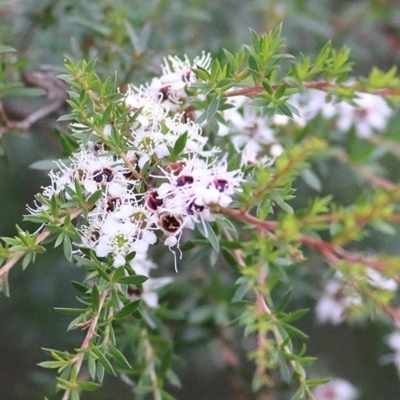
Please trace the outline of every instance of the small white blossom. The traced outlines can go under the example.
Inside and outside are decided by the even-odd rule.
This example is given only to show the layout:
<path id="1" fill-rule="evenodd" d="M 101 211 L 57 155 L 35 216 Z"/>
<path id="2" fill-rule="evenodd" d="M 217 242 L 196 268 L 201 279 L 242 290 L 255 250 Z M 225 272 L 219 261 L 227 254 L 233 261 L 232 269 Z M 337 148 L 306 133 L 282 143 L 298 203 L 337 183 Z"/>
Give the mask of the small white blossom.
<path id="1" fill-rule="evenodd" d="M 356 286 L 348 285 L 344 278 L 342 273 L 337 272 L 332 280 L 329 280 L 326 284 L 321 298 L 318 300 L 315 311 L 316 311 L 317 320 L 322 323 L 330 322 L 334 324 L 339 324 L 345 320 L 352 308 L 360 306 L 364 303 L 360 294 L 356 292 Z M 356 279 L 362 282 L 367 282 L 372 290 L 380 290 L 395 291 L 398 285 L 394 279 L 383 277 L 381 273 L 370 268 L 366 268 L 363 274 L 360 272 Z"/>
<path id="2" fill-rule="evenodd" d="M 344 292 L 344 288 L 343 284 L 335 280 L 331 280 L 325 285 L 323 294 L 317 303 L 315 311 L 316 312 L 317 320 L 321 323 L 331 322 L 332 324 L 337 325 L 344 321 L 346 318 L 346 314 L 349 308 L 353 306 L 361 305 L 362 303 L 361 297 L 356 294 L 350 295 L 346 295 Z"/>
<path id="3" fill-rule="evenodd" d="M 119 267 L 124 265 L 126 261 L 125 257 L 133 251 L 132 246 L 134 242 L 134 238 L 137 233 L 136 225 L 130 224 L 125 224 L 119 223 L 111 217 L 108 221 L 107 229 L 102 231 L 97 244 L 95 248 L 95 252 L 98 257 L 106 257 L 110 255 L 113 257 L 114 261 L 113 263 L 114 267 Z"/>
<path id="4" fill-rule="evenodd" d="M 146 129 L 140 128 L 131 133 L 133 139 L 130 144 L 138 150 L 133 152 L 134 153 L 138 156 L 138 166 L 142 169 L 146 162 L 150 161 L 153 155 L 154 155 L 159 159 L 166 157 L 170 154 L 167 146 L 165 142 L 164 143 L 165 138 L 164 134 L 157 129 Z M 128 157 L 131 158 L 131 152 L 128 152 Z"/>
<path id="5" fill-rule="evenodd" d="M 393 112 L 384 99 L 380 96 L 366 93 L 356 92 L 353 104 L 343 101 L 336 101 L 329 97 L 329 95 L 322 91 L 313 89 L 309 89 L 304 92 L 293 95 L 288 102 L 295 107 L 300 112 L 300 117 L 294 116 L 294 120 L 298 125 L 303 126 L 319 114 L 328 119 L 335 118 L 337 129 L 342 132 L 347 132 L 354 125 L 357 135 L 362 138 L 367 138 L 371 136 L 374 131 L 380 131 L 384 130 L 390 117 Z M 282 117 L 276 117 L 274 122 L 278 124 L 286 124 L 290 119 Z"/>
<path id="6" fill-rule="evenodd" d="M 390 362 L 394 364 L 396 367 L 399 374 L 400 374 L 400 330 L 396 330 L 386 337 L 386 341 L 389 346 L 393 351 L 393 353 L 388 355 L 384 356 L 382 361 L 386 363 L 386 362 Z"/>
<path id="7" fill-rule="evenodd" d="M 298 110 L 300 115 L 294 115 L 293 119 L 298 125 L 302 127 L 306 125 L 306 123 L 314 118 L 319 114 L 328 119 L 334 117 L 337 113 L 337 102 L 335 103 L 333 99 L 329 99 L 328 94 L 324 91 L 313 89 L 308 89 L 302 93 L 298 93 L 291 96 L 289 100 L 290 104 Z"/>
<path id="8" fill-rule="evenodd" d="M 138 88 L 134 86 L 129 86 L 127 91 L 124 97 L 124 101 L 128 108 L 132 109 L 132 115 L 139 111 L 136 117 L 136 121 L 143 127 L 147 127 L 164 119 L 167 115 L 167 111 L 158 98 L 154 96 L 142 87 Z M 132 128 L 137 128 L 139 124 L 135 123 Z"/>
<path id="9" fill-rule="evenodd" d="M 355 400 L 357 396 L 357 391 L 353 385 L 349 382 L 345 380 L 341 379 L 334 379 L 329 382 L 316 388 L 313 393 L 315 400 Z"/>
<path id="10" fill-rule="evenodd" d="M 192 69 L 200 67 L 207 70 L 210 68 L 211 62 L 210 54 L 202 52 L 202 55 L 197 57 L 191 62 L 187 56 L 185 55 L 183 59 L 175 56 L 170 56 L 164 59 L 164 64 L 162 68 L 163 73 L 160 79 L 163 85 L 170 87 L 172 91 L 178 91 L 184 88 L 186 84 L 190 84 L 196 82 L 197 78 Z"/>
<path id="11" fill-rule="evenodd" d="M 233 106 L 221 112 L 226 124 L 219 123 L 218 135 L 223 137 L 229 134 L 232 143 L 241 154 L 241 158 L 244 164 L 257 164 L 261 154 L 267 152 L 272 158 L 276 158 L 275 152 L 280 156 L 283 150 L 282 146 L 278 144 L 272 126 L 277 125 L 278 115 L 271 119 L 264 116 L 258 112 L 256 107 L 251 106 L 248 99 L 243 96 L 229 98 L 227 104 Z M 275 145 L 279 146 L 274 148 Z"/>
<path id="12" fill-rule="evenodd" d="M 379 96 L 366 93 L 357 93 L 357 96 L 354 100 L 355 105 L 352 105 L 346 102 L 340 102 L 338 105 L 338 114 L 337 125 L 338 129 L 344 132 L 348 131 L 353 124 L 355 126 L 357 134 L 363 138 L 367 138 L 371 136 L 374 131 L 380 131 L 385 129 L 388 119 L 392 115 L 392 111 L 383 98 Z"/>
<path id="13" fill-rule="evenodd" d="M 379 289 L 387 290 L 389 291 L 393 291 L 397 290 L 398 286 L 395 280 L 391 278 L 385 278 L 381 273 L 377 271 L 372 269 L 368 269 L 367 272 L 367 277 L 371 285 Z"/>
<path id="14" fill-rule="evenodd" d="M 172 282 L 173 279 L 170 277 L 163 277 L 159 278 L 150 278 L 145 282 L 143 284 L 143 292 L 134 293 L 130 293 L 131 300 L 142 298 L 150 308 L 158 308 L 158 299 L 157 290 L 166 285 Z M 138 275 L 150 276 L 150 271 L 156 268 L 156 264 L 149 260 L 145 254 L 137 254 L 134 259 L 130 261 L 130 265 Z"/>
<path id="15" fill-rule="evenodd" d="M 204 69 L 209 70 L 211 63 L 211 59 L 210 55 L 203 52 L 201 56 L 196 57 L 192 62 L 186 55 L 182 58 L 175 56 L 170 56 L 164 59 L 164 63 L 162 66 L 162 76 L 153 78 L 150 84 L 141 88 L 142 91 L 146 93 L 157 101 L 163 104 L 165 108 L 172 112 L 177 112 L 181 104 L 187 100 L 186 87 L 197 81 L 197 77 L 192 69 L 200 67 Z"/>

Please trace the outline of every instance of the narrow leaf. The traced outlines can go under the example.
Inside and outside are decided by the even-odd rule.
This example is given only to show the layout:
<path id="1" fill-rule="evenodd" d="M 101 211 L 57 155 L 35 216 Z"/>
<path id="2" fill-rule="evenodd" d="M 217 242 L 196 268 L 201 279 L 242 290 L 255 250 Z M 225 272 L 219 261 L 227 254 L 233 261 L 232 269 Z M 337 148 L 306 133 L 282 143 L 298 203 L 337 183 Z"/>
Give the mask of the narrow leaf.
<path id="1" fill-rule="evenodd" d="M 134 301 L 133 301 L 124 306 L 119 312 L 114 315 L 114 319 L 120 319 L 135 312 L 137 309 L 139 305 L 141 300 L 136 300 Z"/>
<path id="2" fill-rule="evenodd" d="M 94 285 L 91 292 L 91 298 L 93 313 L 96 314 L 99 312 L 100 302 L 100 297 L 98 287 L 95 285 Z"/>
<path id="3" fill-rule="evenodd" d="M 96 346 L 92 345 L 91 348 L 92 351 L 99 360 L 99 361 L 106 371 L 111 374 L 115 376 L 116 376 L 115 370 L 114 369 L 109 361 L 104 355 Z M 98 374 L 99 372 L 99 367 L 98 369 Z"/>
<path id="4" fill-rule="evenodd" d="M 126 284 L 130 284 L 135 285 L 141 284 L 148 280 L 148 277 L 143 275 L 133 275 L 135 276 L 131 276 L 123 277 L 117 280 L 118 283 Z"/>
<path id="5" fill-rule="evenodd" d="M 176 141 L 174 145 L 173 152 L 173 156 L 177 156 L 182 153 L 186 145 L 188 137 L 188 133 L 186 131 L 184 134 L 179 137 Z"/>
<path id="6" fill-rule="evenodd" d="M 125 368 L 132 369 L 132 367 L 129 363 L 125 357 L 115 346 L 111 345 L 109 345 L 109 350 L 113 357 Z"/>

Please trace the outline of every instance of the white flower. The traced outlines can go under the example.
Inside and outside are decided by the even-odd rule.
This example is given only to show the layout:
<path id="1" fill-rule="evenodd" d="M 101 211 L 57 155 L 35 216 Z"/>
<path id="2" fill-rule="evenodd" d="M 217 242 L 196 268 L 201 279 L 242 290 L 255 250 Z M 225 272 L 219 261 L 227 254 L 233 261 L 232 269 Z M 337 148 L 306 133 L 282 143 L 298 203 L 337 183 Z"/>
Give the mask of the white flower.
<path id="1" fill-rule="evenodd" d="M 316 400 L 354 400 L 357 396 L 357 391 L 353 385 L 347 381 L 342 379 L 334 379 L 326 384 L 319 386 L 314 390 L 313 394 Z"/>
<path id="2" fill-rule="evenodd" d="M 394 279 L 390 278 L 386 278 L 382 276 L 382 274 L 375 270 L 369 268 L 367 271 L 367 275 L 368 279 L 369 280 L 371 285 L 379 289 L 391 291 L 395 291 L 398 287 L 396 282 Z"/>
<path id="3" fill-rule="evenodd" d="M 122 160 L 116 162 L 113 157 L 100 154 L 94 154 L 81 147 L 81 151 L 74 155 L 71 166 L 68 167 L 62 163 L 58 163 L 63 174 L 59 176 L 63 182 L 68 181 L 64 186 L 69 186 L 74 190 L 75 180 L 79 182 L 84 188 L 86 193 L 90 194 L 102 188 L 110 196 L 116 197 L 120 196 L 127 184 L 131 185 L 135 182 L 130 181 L 128 182 L 124 175 L 128 171 L 124 165 Z"/>
<path id="4" fill-rule="evenodd" d="M 128 90 L 124 96 L 124 101 L 128 108 L 132 109 L 132 114 L 141 111 L 137 114 L 136 121 L 143 127 L 147 127 L 164 119 L 167 113 L 166 108 L 161 104 L 160 99 L 155 96 L 151 93 L 149 93 L 148 89 L 144 87 L 129 86 Z M 137 128 L 138 124 L 134 122 L 133 128 Z"/>
<path id="5" fill-rule="evenodd" d="M 394 352 L 393 354 L 387 355 L 383 357 L 383 362 L 389 362 L 394 363 L 396 367 L 399 374 L 400 374 L 400 330 L 396 330 L 391 333 L 391 334 L 387 336 L 386 341 L 389 346 Z"/>
<path id="6" fill-rule="evenodd" d="M 211 59 L 210 55 L 203 52 L 202 55 L 197 57 L 192 61 L 185 55 L 183 59 L 176 56 L 170 56 L 164 59 L 164 63 L 162 66 L 162 76 L 153 78 L 150 84 L 142 88 L 143 90 L 155 99 L 163 104 L 169 111 L 176 112 L 181 104 L 187 99 L 185 88 L 198 80 L 192 69 L 200 67 L 209 70 Z"/>
<path id="7" fill-rule="evenodd" d="M 362 302 L 360 297 L 355 294 L 351 296 L 343 294 L 344 286 L 339 282 L 331 279 L 325 286 L 322 297 L 318 300 L 315 311 L 316 312 L 317 320 L 321 323 L 330 322 L 335 325 L 339 324 L 345 320 L 348 309 L 353 306 L 360 305 Z"/>
<path id="8" fill-rule="evenodd" d="M 60 171 L 54 172 L 52 169 L 49 173 L 49 176 L 51 180 L 51 184 L 48 186 L 41 189 L 43 189 L 42 193 L 45 198 L 51 199 L 54 195 L 58 195 L 65 187 L 67 185 L 70 183 L 70 178 L 68 174 L 63 174 L 62 175 Z"/>
<path id="9" fill-rule="evenodd" d="M 134 206 L 131 204 L 123 204 L 114 214 L 114 216 L 122 221 L 126 224 L 133 224 L 136 228 L 135 239 L 130 249 L 138 253 L 146 253 L 150 244 L 151 245 L 156 243 L 157 238 L 153 230 L 156 224 L 157 218 L 155 214 L 150 212 L 143 206 Z"/>
<path id="10" fill-rule="evenodd" d="M 134 242 L 134 238 L 137 233 L 136 225 L 119 223 L 115 221 L 115 224 L 109 223 L 106 231 L 103 230 L 100 236 L 97 244 L 95 248 L 95 252 L 98 257 L 105 257 L 109 256 L 113 257 L 113 266 L 117 268 L 124 265 L 126 261 L 125 257 L 133 251 L 132 246 Z"/>
<path id="11" fill-rule="evenodd" d="M 300 116 L 294 115 L 293 118 L 296 123 L 300 126 L 305 126 L 307 122 L 313 119 L 319 114 L 328 119 L 334 117 L 337 112 L 337 104 L 333 100 L 329 100 L 326 92 L 314 89 L 309 89 L 304 92 L 292 95 L 289 100 L 290 104 L 296 108 L 299 112 Z"/>
<path id="12" fill-rule="evenodd" d="M 158 299 L 157 290 L 166 285 L 172 282 L 173 279 L 170 277 L 163 277 L 159 278 L 150 278 L 145 282 L 143 284 L 143 292 L 133 293 L 130 294 L 131 299 L 137 299 L 141 298 L 146 302 L 149 307 L 154 308 L 158 308 Z M 138 275 L 150 276 L 150 271 L 156 268 L 156 265 L 150 260 L 149 260 L 145 254 L 136 254 L 133 260 L 130 261 L 130 265 Z"/>
<path id="13" fill-rule="evenodd" d="M 392 349 L 400 353 L 400 331 L 393 331 L 387 338 L 387 342 Z"/>
<path id="14" fill-rule="evenodd" d="M 232 143 L 241 154 L 242 160 L 245 164 L 256 164 L 260 154 L 266 147 L 277 143 L 271 125 L 273 121 L 258 113 L 256 108 L 250 105 L 247 98 L 243 96 L 238 96 L 229 99 L 227 103 L 233 106 L 227 109 L 222 112 L 226 125 L 219 123 L 219 129 L 218 134 L 223 137 L 230 134 Z"/>
<path id="15" fill-rule="evenodd" d="M 232 197 L 239 189 L 239 184 L 242 180 L 242 174 L 240 170 L 227 171 L 227 164 L 225 160 L 208 164 L 204 161 L 197 158 L 193 158 L 186 163 L 181 169 L 178 174 L 164 172 L 169 181 L 161 185 L 158 191 L 158 195 L 165 203 L 159 208 L 162 210 L 196 219 L 201 215 L 204 210 L 205 206 L 214 205 L 218 204 L 224 207 L 228 206 L 232 202 Z M 170 204 L 173 208 L 168 208 Z"/>
<path id="16" fill-rule="evenodd" d="M 207 138 L 202 136 L 202 130 L 200 126 L 192 121 L 182 122 L 183 115 L 177 114 L 173 118 L 167 117 L 164 122 L 169 131 L 165 136 L 166 144 L 171 147 L 174 147 L 177 139 L 186 133 L 187 137 L 185 147 L 182 152 L 184 154 L 195 153 L 198 155 L 201 153 L 207 141 Z"/>
<path id="17" fill-rule="evenodd" d="M 158 127 L 153 126 L 150 128 L 145 128 L 147 129 L 139 128 L 132 132 L 132 138 L 131 145 L 137 149 L 137 151 L 133 151 L 134 154 L 137 154 L 139 158 L 138 165 L 142 169 L 146 162 L 150 161 L 152 156 L 155 155 L 159 159 L 166 157 L 170 154 L 167 146 L 165 142 L 165 135 L 159 131 Z M 128 158 L 131 158 L 133 152 L 128 152 Z"/>
<path id="18" fill-rule="evenodd" d="M 156 228 L 157 216 L 151 212 L 143 205 L 137 204 L 138 200 L 132 192 L 126 192 L 125 196 L 120 197 L 117 202 L 110 205 L 107 199 L 99 202 L 98 206 L 89 213 L 90 226 L 84 229 L 88 232 L 95 232 L 95 236 L 96 240 L 83 239 L 84 244 L 89 247 L 94 249 L 98 257 L 104 257 L 109 256 L 114 258 L 114 266 L 116 267 L 124 265 L 126 256 L 131 252 L 142 253 L 146 253 L 149 246 L 154 244 L 157 238 L 154 232 Z"/>
<path id="19" fill-rule="evenodd" d="M 392 115 L 392 111 L 383 98 L 379 96 L 366 93 L 357 93 L 357 96 L 354 100 L 355 105 L 354 106 L 346 102 L 340 102 L 338 105 L 338 113 L 337 126 L 340 131 L 346 132 L 354 125 L 357 133 L 360 137 L 365 138 L 370 137 L 374 131 L 380 131 L 385 129 L 388 119 Z"/>
<path id="20" fill-rule="evenodd" d="M 187 56 L 185 55 L 183 59 L 176 56 L 170 56 L 164 59 L 164 64 L 162 67 L 163 74 L 160 78 L 163 85 L 170 87 L 174 91 L 178 91 L 184 88 L 188 84 L 196 82 L 197 78 L 192 69 L 201 67 L 202 68 L 208 70 L 211 64 L 211 59 L 210 54 L 203 52 L 202 55 L 197 57 L 191 62 Z"/>

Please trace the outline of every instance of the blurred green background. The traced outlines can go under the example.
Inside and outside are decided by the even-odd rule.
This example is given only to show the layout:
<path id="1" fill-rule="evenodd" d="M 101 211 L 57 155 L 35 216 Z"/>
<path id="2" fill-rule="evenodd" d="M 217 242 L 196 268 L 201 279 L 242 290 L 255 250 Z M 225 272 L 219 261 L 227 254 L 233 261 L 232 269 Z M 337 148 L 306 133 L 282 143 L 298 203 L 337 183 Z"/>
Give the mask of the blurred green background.
<path id="1" fill-rule="evenodd" d="M 217 1 L 205 0 L 89 0 L 82 2 L 71 0 L 0 0 L 0 43 L 18 49 L 18 56 L 6 62 L 5 82 L 18 82 L 21 68 L 33 71 L 44 70 L 55 76 L 62 71 L 65 54 L 74 59 L 97 59 L 97 71 L 102 77 L 116 70 L 122 86 L 129 82 L 140 84 L 158 72 L 162 57 L 169 54 L 197 54 L 203 49 L 217 55 L 222 47 L 234 51 L 249 40 L 249 27 L 262 34 L 283 22 L 283 34 L 290 53 L 314 56 L 327 40 L 332 40 L 334 47 L 351 46 L 355 75 L 367 74 L 373 65 L 386 70 L 400 61 L 400 6 L 396 0 L 353 1 L 337 0 L 223 0 Z M 22 273 L 20 266 L 14 268 L 10 276 L 11 298 L 0 297 L 0 400 L 56 399 L 53 376 L 35 365 L 46 358 L 40 347 L 64 349 L 76 347 L 81 340 L 82 332 L 75 331 L 64 333 L 70 319 L 55 312 L 52 307 L 76 305 L 70 281 L 82 279 L 82 271 L 68 265 L 56 249 L 38 258 L 35 264 Z M 389 352 L 382 341 L 389 328 L 376 323 L 348 327 L 315 324 L 315 318 L 311 312 L 298 326 L 310 335 L 308 342 L 309 353 L 320 358 L 317 368 L 324 375 L 349 379 L 360 391 L 360 400 L 395 400 L 400 398 L 400 384 L 394 366 L 378 362 L 381 354 Z M 32 163 L 45 159 L 59 158 L 63 156 L 56 131 L 66 129 L 57 123 L 55 115 L 35 125 L 27 132 L 6 133 L 1 140 L 6 154 L 0 160 L 0 236 L 12 236 L 28 204 L 33 205 L 33 195 L 48 183 L 45 173 L 29 167 Z M 237 386 L 241 379 L 237 370 L 225 368 L 218 355 L 218 339 L 207 342 L 203 340 L 184 341 L 176 348 L 183 361 L 176 369 L 183 382 L 183 389 L 171 389 L 178 399 L 192 400 L 201 399 L 244 399 Z M 352 198 L 363 189 L 351 180 L 350 174 L 332 163 L 330 167 L 330 186 L 324 188 L 340 200 Z M 133 395 L 128 386 L 117 379 L 108 379 L 104 390 L 83 395 L 83 399 L 132 399 Z M 9 115 L 21 118 L 46 101 L 39 98 L 4 99 L 4 106 Z M 398 237 L 372 238 L 376 249 L 399 254 Z M 398 165 L 388 163 L 387 168 L 394 178 L 398 178 Z M 313 307 L 314 299 L 302 297 L 303 306 Z M 207 329 L 194 323 L 191 334 L 201 336 L 196 330 Z M 253 367 L 244 363 L 245 368 L 240 374 L 250 375 Z M 299 185 L 299 202 L 308 193 Z M 25 229 L 37 227 L 21 224 Z"/>

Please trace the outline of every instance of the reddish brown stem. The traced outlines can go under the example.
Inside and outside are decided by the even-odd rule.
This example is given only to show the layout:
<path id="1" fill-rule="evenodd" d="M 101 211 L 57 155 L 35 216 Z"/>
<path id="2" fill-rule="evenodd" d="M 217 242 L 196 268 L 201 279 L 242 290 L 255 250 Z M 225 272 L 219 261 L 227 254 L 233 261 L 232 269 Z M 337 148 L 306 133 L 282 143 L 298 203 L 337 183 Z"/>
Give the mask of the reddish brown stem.
<path id="1" fill-rule="evenodd" d="M 301 234 L 298 240 L 305 246 L 313 248 L 324 256 L 331 264 L 335 265 L 342 261 L 347 261 L 353 263 L 363 264 L 376 270 L 381 271 L 384 269 L 384 262 L 373 258 L 367 257 L 349 252 L 340 247 L 336 246 L 332 243 L 321 239 L 312 237 L 307 235 Z M 220 208 L 218 211 L 223 214 L 231 217 L 237 220 L 253 225 L 270 233 L 278 228 L 278 223 L 275 221 L 271 221 L 261 220 L 239 209 Z M 398 280 L 400 283 L 400 279 L 394 278 Z"/>
<path id="2" fill-rule="evenodd" d="M 224 94 L 226 97 L 243 96 L 251 97 L 256 96 L 261 92 L 265 92 L 265 88 L 261 86 L 253 86 L 229 91 Z M 344 87 L 330 82 L 322 81 L 310 81 L 308 82 L 302 82 L 301 85 L 309 89 L 315 89 L 325 91 L 331 89 L 339 89 Z M 366 92 L 382 96 L 384 97 L 389 96 L 396 96 L 400 95 L 400 89 L 396 88 L 381 88 L 383 89 L 367 90 L 364 91 Z M 282 83 L 271 84 L 271 88 L 274 90 L 278 89 L 278 87 L 282 86 Z M 296 86 L 286 84 L 286 88 L 293 88 Z M 358 88 L 357 91 L 363 91 L 362 88 Z"/>

